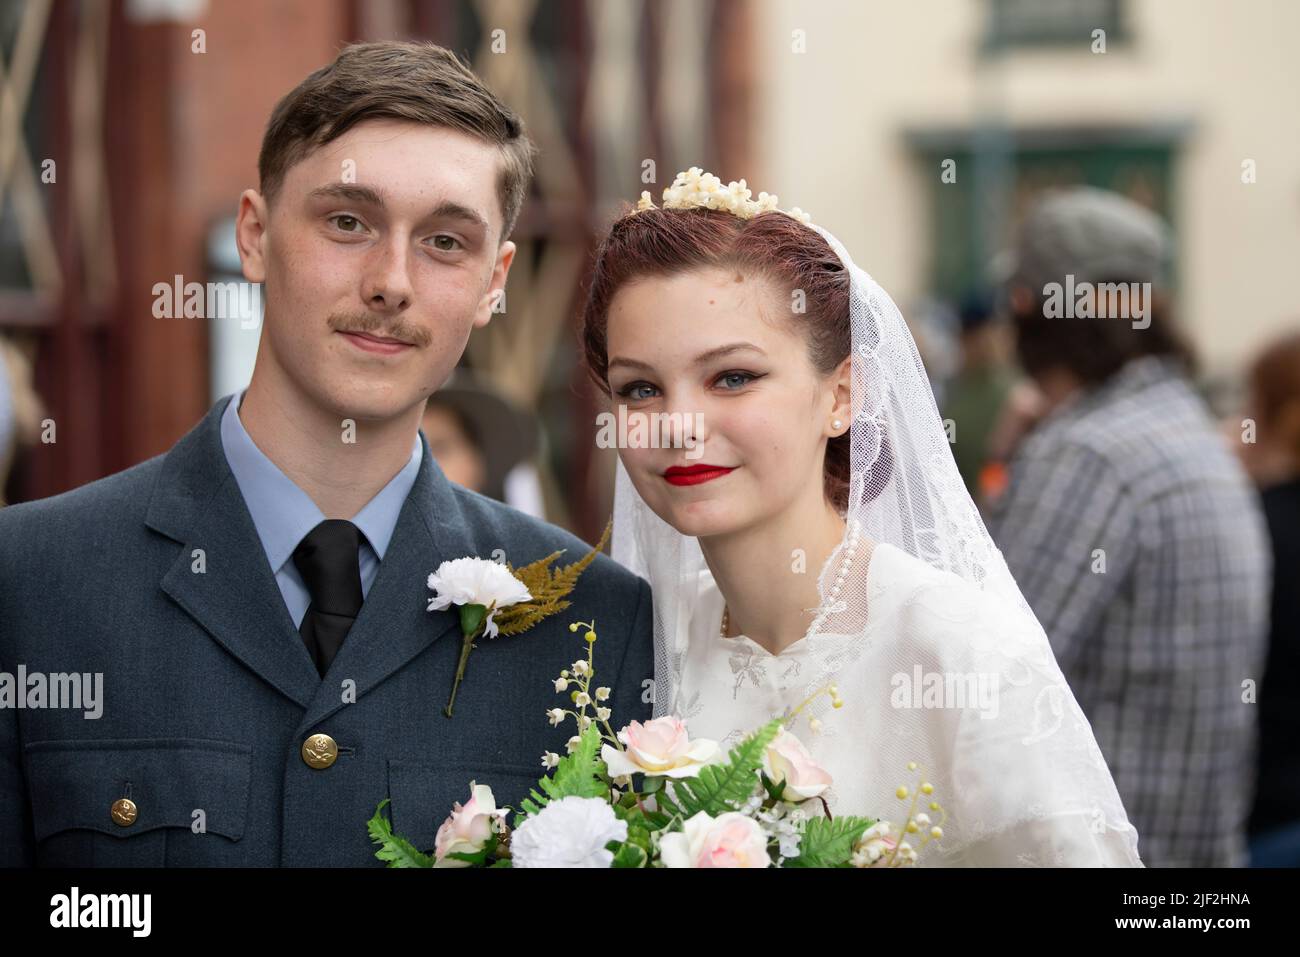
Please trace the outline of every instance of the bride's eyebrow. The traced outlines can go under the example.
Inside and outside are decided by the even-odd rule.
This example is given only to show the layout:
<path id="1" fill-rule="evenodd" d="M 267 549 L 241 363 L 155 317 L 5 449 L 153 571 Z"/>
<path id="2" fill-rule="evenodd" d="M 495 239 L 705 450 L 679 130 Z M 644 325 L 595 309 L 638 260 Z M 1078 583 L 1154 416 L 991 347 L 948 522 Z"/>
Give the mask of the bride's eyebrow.
<path id="1" fill-rule="evenodd" d="M 610 360 L 607 367 L 610 372 L 618 367 L 624 367 L 649 371 L 653 371 L 653 367 L 646 363 L 636 360 L 621 357 L 617 357 Z"/>
<path id="2" fill-rule="evenodd" d="M 720 346 L 702 353 L 695 357 L 692 364 L 696 366 L 701 366 L 736 352 L 745 351 L 751 351 L 766 357 L 766 352 L 754 344 L 746 342 L 738 342 Z"/>
<path id="3" fill-rule="evenodd" d="M 766 352 L 756 345 L 746 342 L 738 342 L 719 346 L 698 355 L 691 361 L 693 366 L 702 366 L 731 354 L 743 351 L 750 351 L 766 357 Z M 616 357 L 609 360 L 608 367 L 609 371 L 620 366 L 649 371 L 653 371 L 653 367 L 649 364 L 638 360 L 622 357 Z"/>

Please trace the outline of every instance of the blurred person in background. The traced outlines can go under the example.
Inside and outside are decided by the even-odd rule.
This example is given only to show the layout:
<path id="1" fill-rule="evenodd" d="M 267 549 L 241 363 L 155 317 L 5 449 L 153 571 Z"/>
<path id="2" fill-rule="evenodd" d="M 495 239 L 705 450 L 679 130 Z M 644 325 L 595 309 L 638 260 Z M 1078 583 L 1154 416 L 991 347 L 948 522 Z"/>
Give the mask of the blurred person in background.
<path id="1" fill-rule="evenodd" d="M 1016 372 L 1011 363 L 1007 324 L 996 315 L 992 298 L 985 294 L 973 294 L 960 307 L 960 364 L 956 376 L 949 382 L 941 416 L 952 423 L 952 450 L 959 472 L 977 504 L 981 500 L 985 466 L 989 462 L 988 449 L 989 439 L 1016 380 Z"/>
<path id="2" fill-rule="evenodd" d="M 5 486 L 20 451 L 37 443 L 41 420 L 44 414 L 40 398 L 33 388 L 31 364 L 26 354 L 4 336 L 0 336 L 0 508 L 5 505 Z"/>
<path id="3" fill-rule="evenodd" d="M 1272 546 L 1274 572 L 1271 605 L 1271 632 L 1259 696 L 1259 740 L 1255 800 L 1249 823 L 1251 864 L 1255 866 L 1300 867 L 1300 709 L 1300 539 L 1300 332 L 1294 332 L 1270 344 L 1256 359 L 1248 372 L 1246 422 L 1254 425 L 1253 441 L 1244 441 L 1245 422 L 1235 444 L 1247 470 L 1259 488 Z"/>
<path id="4" fill-rule="evenodd" d="M 536 416 L 519 407 L 465 369 L 456 370 L 446 384 L 428 399 L 421 425 L 434 458 L 450 481 L 540 518 L 545 518 L 542 489 L 533 458 L 537 451 L 538 425 Z"/>
<path id="5" fill-rule="evenodd" d="M 1246 864 L 1246 824 L 1251 804 L 1257 709 L 1243 700 L 1243 682 L 1258 675 L 1263 664 L 1270 569 L 1266 530 L 1254 491 L 1241 465 L 1226 447 L 1192 381 L 1194 358 L 1172 324 L 1166 279 L 1171 246 L 1167 226 L 1156 214 L 1114 193 L 1079 186 L 1045 197 L 1032 208 L 1018 234 L 1013 271 L 1006 285 L 1019 359 L 1038 391 L 1034 400 L 1014 405 L 1000 429 L 1010 453 L 1007 490 L 992 503 L 988 526 L 1051 640 L 1058 662 L 1089 720 L 1140 839 L 1140 853 L 1149 866 L 1240 866 Z M 1097 294 L 1103 283 L 1125 283 L 1126 297 Z"/>

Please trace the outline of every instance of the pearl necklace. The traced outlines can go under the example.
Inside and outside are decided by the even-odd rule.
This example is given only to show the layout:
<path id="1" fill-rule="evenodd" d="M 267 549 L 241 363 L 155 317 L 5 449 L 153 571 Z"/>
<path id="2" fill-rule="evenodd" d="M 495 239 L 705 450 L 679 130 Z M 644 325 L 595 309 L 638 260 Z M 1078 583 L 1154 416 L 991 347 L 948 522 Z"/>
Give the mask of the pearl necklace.
<path id="1" fill-rule="evenodd" d="M 803 637 L 807 637 L 819 628 L 829 614 L 833 603 L 837 600 L 852 563 L 859 537 L 859 525 L 855 518 L 849 524 L 849 531 L 837 577 L 830 590 L 828 597 L 819 604 L 818 614 Z M 727 634 L 729 627 L 729 609 L 725 602 L 719 633 L 720 638 L 730 638 Z"/>

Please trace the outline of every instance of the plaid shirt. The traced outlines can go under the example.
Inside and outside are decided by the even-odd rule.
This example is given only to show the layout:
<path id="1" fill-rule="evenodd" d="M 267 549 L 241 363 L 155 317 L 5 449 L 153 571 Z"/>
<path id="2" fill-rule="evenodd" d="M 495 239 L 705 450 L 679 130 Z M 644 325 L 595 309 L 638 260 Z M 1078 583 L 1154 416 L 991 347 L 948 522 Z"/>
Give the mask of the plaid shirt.
<path id="1" fill-rule="evenodd" d="M 1148 866 L 1244 866 L 1245 826 L 1253 795 L 1256 707 L 1243 682 L 1259 683 L 1264 662 L 1271 568 L 1265 529 L 1256 494 L 1188 381 L 1169 358 L 1149 357 L 1129 362 L 1110 379 L 1048 415 L 1024 441 L 1010 464 L 1009 486 L 987 515 L 989 527 L 1022 591 L 1049 637 L 1058 662 L 1093 730 L 1140 840 L 1139 851 Z"/>

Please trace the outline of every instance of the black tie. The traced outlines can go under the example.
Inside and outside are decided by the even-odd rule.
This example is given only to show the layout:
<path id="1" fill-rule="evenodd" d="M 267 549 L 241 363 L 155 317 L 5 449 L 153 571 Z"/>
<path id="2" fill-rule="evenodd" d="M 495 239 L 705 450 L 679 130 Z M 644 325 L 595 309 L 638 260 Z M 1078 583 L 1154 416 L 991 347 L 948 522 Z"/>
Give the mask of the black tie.
<path id="1" fill-rule="evenodd" d="M 301 622 L 300 633 L 320 675 L 325 675 L 359 612 L 363 601 L 359 567 L 360 530 L 348 520 L 328 519 L 321 522 L 304 537 L 293 553 L 293 559 L 311 596 L 311 602 Z"/>

